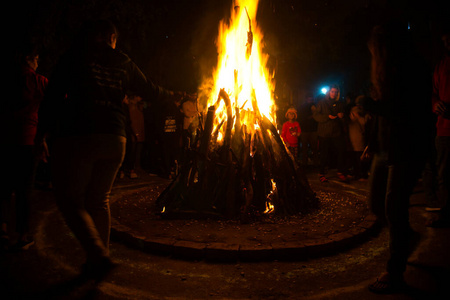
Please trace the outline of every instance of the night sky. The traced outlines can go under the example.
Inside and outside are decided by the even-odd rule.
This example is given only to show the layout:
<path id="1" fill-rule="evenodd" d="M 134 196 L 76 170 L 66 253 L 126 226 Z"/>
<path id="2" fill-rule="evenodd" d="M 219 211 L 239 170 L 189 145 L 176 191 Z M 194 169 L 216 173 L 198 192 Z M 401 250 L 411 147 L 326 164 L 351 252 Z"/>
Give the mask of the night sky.
<path id="1" fill-rule="evenodd" d="M 69 47 L 83 22 L 97 17 L 111 19 L 118 27 L 120 35 L 117 47 L 129 55 L 138 65 L 146 75 L 162 86 L 175 90 L 195 92 L 203 76 L 208 76 L 216 63 L 217 55 L 215 45 L 219 21 L 230 14 L 231 0 L 156 0 L 50 0 L 30 1 L 14 1 L 15 8 L 11 9 L 13 36 L 8 40 L 13 50 L 30 37 L 42 46 L 39 72 L 49 77 L 57 58 Z M 405 27 L 409 25 L 424 56 L 432 66 L 439 56 L 439 25 L 450 13 L 442 3 L 447 1 L 392 1 L 348 0 L 344 1 L 322 0 L 313 1 L 299 0 L 260 0 L 257 21 L 264 33 L 267 53 L 271 56 L 269 62 L 276 70 L 277 89 L 285 85 L 289 86 L 300 99 L 303 92 L 309 90 L 316 91 L 322 84 L 339 83 L 344 92 L 362 93 L 367 92 L 369 81 L 369 53 L 366 45 L 370 30 L 373 26 L 393 17 L 404 19 Z"/>

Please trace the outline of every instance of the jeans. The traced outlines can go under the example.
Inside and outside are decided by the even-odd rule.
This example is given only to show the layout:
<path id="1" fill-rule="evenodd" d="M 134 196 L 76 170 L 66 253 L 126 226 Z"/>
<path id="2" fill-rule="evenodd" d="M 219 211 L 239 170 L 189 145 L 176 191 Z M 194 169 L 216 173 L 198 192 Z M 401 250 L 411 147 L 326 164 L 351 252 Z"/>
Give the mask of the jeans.
<path id="1" fill-rule="evenodd" d="M 435 140 L 436 149 L 437 153 L 436 161 L 437 171 L 437 177 L 438 193 L 439 201 L 443 206 L 441 213 L 443 218 L 450 218 L 450 195 L 449 191 L 450 187 L 450 136 L 437 136 Z"/>
<path id="2" fill-rule="evenodd" d="M 414 162 L 409 162 L 389 163 L 387 153 L 377 153 L 373 159 L 370 180 L 370 189 L 369 204 L 372 211 L 379 219 L 387 221 L 390 239 L 389 243 L 390 257 L 387 264 L 387 271 L 391 274 L 400 275 L 406 270 L 406 263 L 409 253 L 409 243 L 412 232 L 409 222 L 409 199 L 417 180 L 420 177 L 424 162 L 419 156 Z"/>
<path id="3" fill-rule="evenodd" d="M 94 260 L 100 257 L 109 255 L 110 217 L 109 196 L 116 175 L 125 155 L 126 138 L 121 136 L 102 134 L 83 136 L 65 137 L 54 141 L 52 154 L 52 160 L 53 181 L 57 204 L 68 226 L 72 231 L 85 251 L 88 260 Z"/>

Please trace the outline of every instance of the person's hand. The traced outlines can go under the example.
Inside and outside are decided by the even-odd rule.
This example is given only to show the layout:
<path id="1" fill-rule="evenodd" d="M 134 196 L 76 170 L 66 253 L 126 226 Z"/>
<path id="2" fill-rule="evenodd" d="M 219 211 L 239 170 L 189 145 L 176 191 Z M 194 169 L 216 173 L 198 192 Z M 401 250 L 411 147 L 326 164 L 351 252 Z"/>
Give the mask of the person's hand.
<path id="1" fill-rule="evenodd" d="M 447 112 L 447 108 L 444 102 L 440 101 L 436 103 L 434 107 L 434 111 L 437 112 L 435 113 L 441 116 L 445 115 Z"/>
<path id="2" fill-rule="evenodd" d="M 314 112 L 315 112 L 317 108 L 315 107 L 317 106 L 313 105 L 311 107 L 311 111 Z"/>
<path id="3" fill-rule="evenodd" d="M 171 96 L 173 101 L 176 105 L 178 107 L 180 106 L 186 94 L 185 92 L 180 92 L 176 91 L 178 92 L 171 92 Z"/>
<path id="4" fill-rule="evenodd" d="M 373 155 L 370 150 L 369 146 L 366 146 L 360 158 L 360 161 L 364 162 L 369 161 L 371 160 Z"/>
<path id="5" fill-rule="evenodd" d="M 188 118 L 191 118 L 197 115 L 198 112 L 197 109 L 196 103 L 191 101 L 186 101 L 184 102 L 183 102 L 180 109 L 184 116 Z"/>
<path id="6" fill-rule="evenodd" d="M 45 162 L 43 163 L 48 163 L 48 157 L 50 156 L 48 146 L 45 139 L 43 139 L 37 146 L 36 151 L 36 155 L 38 160 Z"/>
<path id="7" fill-rule="evenodd" d="M 344 113 L 341 112 L 337 114 L 338 117 L 342 119 L 344 117 Z"/>
<path id="8" fill-rule="evenodd" d="M 337 118 L 338 117 L 330 114 L 328 117 L 330 117 L 328 118 L 333 120 Z"/>

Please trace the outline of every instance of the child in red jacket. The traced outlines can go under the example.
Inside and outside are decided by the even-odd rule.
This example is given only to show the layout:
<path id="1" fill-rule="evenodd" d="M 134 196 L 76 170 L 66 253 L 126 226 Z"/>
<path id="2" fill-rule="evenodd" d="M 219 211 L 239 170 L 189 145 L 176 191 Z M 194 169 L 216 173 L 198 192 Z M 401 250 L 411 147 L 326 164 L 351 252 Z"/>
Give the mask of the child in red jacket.
<path id="1" fill-rule="evenodd" d="M 301 129 L 299 123 L 296 121 L 297 117 L 297 110 L 291 106 L 286 112 L 285 116 L 288 120 L 283 124 L 281 137 L 296 161 L 298 158 L 298 140 L 301 133 Z"/>

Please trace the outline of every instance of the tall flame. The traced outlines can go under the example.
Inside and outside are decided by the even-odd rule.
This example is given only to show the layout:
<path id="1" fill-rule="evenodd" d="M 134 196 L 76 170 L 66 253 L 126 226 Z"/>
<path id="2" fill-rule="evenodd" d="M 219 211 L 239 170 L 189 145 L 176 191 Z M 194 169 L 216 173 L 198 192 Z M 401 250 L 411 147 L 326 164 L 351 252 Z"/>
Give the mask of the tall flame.
<path id="1" fill-rule="evenodd" d="M 275 124 L 275 103 L 273 99 L 274 84 L 272 75 L 266 67 L 269 56 L 262 51 L 262 41 L 263 35 L 256 22 L 258 1 L 252 0 L 234 0 L 229 22 L 221 21 L 217 41 L 218 55 L 218 65 L 213 75 L 213 87 L 208 97 L 208 107 L 215 104 L 221 88 L 228 94 L 233 108 L 238 108 L 241 112 L 241 123 L 247 125 L 248 128 L 253 128 L 257 121 L 250 117 L 255 109 L 255 100 L 260 114 L 265 116 Z M 226 118 L 226 110 L 225 105 L 222 101 L 217 107 L 216 114 L 218 118 L 216 126 Z"/>

